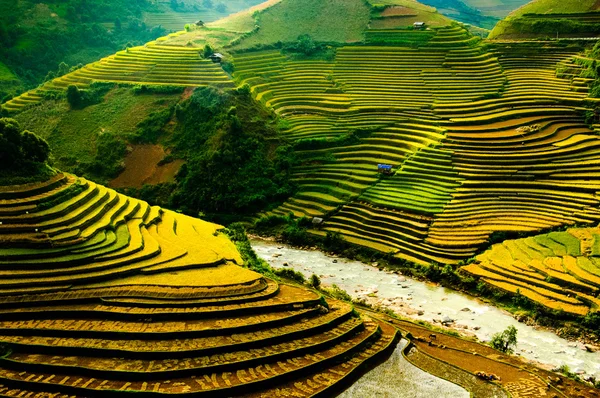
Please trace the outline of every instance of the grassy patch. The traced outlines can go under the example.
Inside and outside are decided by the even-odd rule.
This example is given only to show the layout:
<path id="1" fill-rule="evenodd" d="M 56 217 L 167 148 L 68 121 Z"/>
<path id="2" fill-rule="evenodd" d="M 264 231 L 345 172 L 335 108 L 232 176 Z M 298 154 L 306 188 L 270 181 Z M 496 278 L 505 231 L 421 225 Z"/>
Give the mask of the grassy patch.
<path id="1" fill-rule="evenodd" d="M 102 102 L 81 109 L 71 110 L 65 99 L 51 100 L 44 101 L 41 105 L 18 114 L 16 118 L 24 128 L 36 132 L 48 141 L 52 149 L 56 166 L 63 170 L 73 172 L 82 172 L 85 176 L 90 173 L 86 165 L 94 164 L 97 158 L 102 136 L 111 137 L 120 142 L 134 135 L 138 130 L 138 124 L 148 118 L 151 113 L 166 109 L 179 100 L 180 94 L 135 95 L 132 89 L 128 87 L 115 87 L 106 94 Z M 111 166 L 107 176 L 104 172 L 91 172 L 93 176 L 102 180 L 111 177 L 115 169 Z M 121 159 L 116 159 L 118 165 Z"/>
<path id="2" fill-rule="evenodd" d="M 13 97 L 14 96 L 23 90 L 22 84 L 18 77 L 7 67 L 4 63 L 0 62 L 0 102 L 9 97 Z"/>
<path id="3" fill-rule="evenodd" d="M 17 79 L 17 77 L 4 63 L 0 62 L 0 82 L 9 81 L 11 81 Z"/>
<path id="4" fill-rule="evenodd" d="M 579 13 L 591 11 L 597 0 L 535 0 L 537 1 L 532 1 L 516 10 L 509 15 L 509 18 L 512 18 L 522 16 L 526 14 L 541 14 L 564 13 Z"/>
<path id="5" fill-rule="evenodd" d="M 363 37 L 363 32 L 367 27 L 369 20 L 369 7 L 361 0 L 288 0 L 275 5 L 260 13 L 257 20 L 260 27 L 258 31 L 240 42 L 234 49 L 245 49 L 257 46 L 274 44 L 279 41 L 284 42 L 290 42 L 296 40 L 301 34 L 309 34 L 317 41 L 343 43 L 361 41 Z"/>

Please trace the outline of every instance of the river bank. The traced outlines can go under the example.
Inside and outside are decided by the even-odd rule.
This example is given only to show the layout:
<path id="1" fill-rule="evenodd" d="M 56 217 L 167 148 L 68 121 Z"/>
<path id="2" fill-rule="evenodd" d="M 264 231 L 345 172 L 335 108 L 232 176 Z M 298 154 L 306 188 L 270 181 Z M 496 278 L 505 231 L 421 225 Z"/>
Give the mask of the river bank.
<path id="1" fill-rule="evenodd" d="M 515 353 L 548 369 L 565 365 L 578 374 L 600 378 L 600 353 L 587 352 L 584 344 L 566 340 L 547 330 L 520 323 L 511 314 L 483 301 L 434 284 L 420 281 L 388 271 L 382 271 L 371 265 L 332 256 L 318 251 L 300 250 L 269 240 L 260 239 L 253 237 L 252 246 L 260 257 L 264 259 L 274 268 L 289 268 L 300 272 L 307 277 L 314 273 L 320 277 L 324 286 L 336 285 L 348 292 L 353 299 L 362 300 L 370 304 L 394 311 L 399 315 L 415 320 L 420 320 L 474 337 L 483 342 L 489 341 L 492 335 L 503 330 L 511 324 L 518 329 L 518 345 Z"/>

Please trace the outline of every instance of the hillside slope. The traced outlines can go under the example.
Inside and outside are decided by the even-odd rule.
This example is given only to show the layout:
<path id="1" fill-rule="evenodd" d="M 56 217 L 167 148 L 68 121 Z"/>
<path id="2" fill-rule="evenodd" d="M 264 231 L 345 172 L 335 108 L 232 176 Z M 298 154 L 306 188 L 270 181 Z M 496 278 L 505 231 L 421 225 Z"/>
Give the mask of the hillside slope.
<path id="1" fill-rule="evenodd" d="M 583 38 L 600 36 L 600 29 L 598 25 L 600 18 L 600 4 L 594 0 L 572 0 L 568 1 L 552 0 L 534 0 L 512 12 L 507 18 L 496 25 L 490 34 L 489 39 L 539 38 L 554 37 L 563 38 L 577 37 Z"/>
<path id="2" fill-rule="evenodd" d="M 76 65 L 89 63 L 129 46 L 142 44 L 172 31 L 183 30 L 185 24 L 192 24 L 199 20 L 209 22 L 259 3 L 261 0 L 235 0 L 224 3 L 216 1 L 189 0 L 185 2 L 157 2 L 145 0 L 127 1 L 99 1 L 87 2 L 79 0 L 41 2 L 27 0 L 21 1 L 7 0 L 2 3 L 2 12 L 0 16 L 0 61 L 8 66 L 11 75 L 0 73 L 0 102 L 21 92 L 23 88 L 31 88 L 56 75 L 63 75 Z"/>
<path id="3" fill-rule="evenodd" d="M 596 0 L 566 0 L 561 1 L 555 0 L 533 0 L 515 10 L 509 14 L 510 19 L 523 16 L 527 14 L 553 14 L 576 13 L 580 13 L 591 12 L 600 10 L 600 6 Z"/>
<path id="4" fill-rule="evenodd" d="M 255 397 L 286 396 L 332 396 L 358 376 L 363 368 L 384 357 L 396 346 L 396 329 L 353 311 L 351 304 L 325 299 L 318 293 L 301 287 L 281 284 L 240 266 L 244 263 L 234 244 L 225 236 L 222 227 L 152 206 L 73 175 L 59 173 L 45 182 L 0 188 L 0 314 L 0 340 L 3 352 L 0 356 L 0 395 L 11 388 L 11 395 L 32 395 L 34 391 L 47 396 L 62 394 L 79 397 L 168 396 L 234 396 Z"/>
<path id="5" fill-rule="evenodd" d="M 373 45 L 340 47 L 332 61 L 297 60 L 273 51 L 238 55 L 234 75 L 239 84 L 250 84 L 257 99 L 273 109 L 290 124 L 285 134 L 292 142 L 302 163 L 292 171 L 299 188 L 295 195 L 272 213 L 326 218 L 322 228 L 314 233 L 339 232 L 348 240 L 419 263 L 456 263 L 471 256 L 497 231 L 534 231 L 560 225 L 598 220 L 596 190 L 599 186 L 591 165 L 590 173 L 584 172 L 580 161 L 593 163 L 595 148 L 600 142 L 581 117 L 587 94 L 586 81 L 567 74 L 557 77 L 557 65 L 569 66 L 577 50 L 559 46 L 542 49 L 524 44 L 482 48 L 460 26 L 424 32 L 420 43 L 399 30 L 381 38 L 382 32 L 369 32 Z M 391 177 L 377 175 L 377 164 L 391 164 L 397 172 Z M 393 38 L 399 46 L 388 45 Z M 412 40 L 413 47 L 402 47 Z"/>
<path id="6" fill-rule="evenodd" d="M 513 294 L 520 294 L 548 310 L 561 311 L 569 315 L 588 316 L 586 326 L 596 330 L 599 326 L 597 313 L 600 303 L 598 296 L 600 285 L 600 274 L 597 257 L 600 253 L 600 230 L 596 228 L 572 228 L 567 230 L 515 240 L 508 240 L 495 245 L 487 251 L 476 257 L 475 262 L 462 268 L 462 270 L 479 277 L 492 287 Z"/>
<path id="7" fill-rule="evenodd" d="M 597 192 L 600 188 L 594 151 L 600 146 L 592 110 L 597 100 L 589 97 L 589 79 L 580 77 L 582 67 L 573 62 L 581 48 L 575 45 L 523 43 L 484 45 L 458 24 L 420 30 L 400 26 L 397 19 L 381 24 L 404 7 L 395 2 L 371 9 L 370 24 L 360 32 L 361 42 L 345 43 L 357 37 L 358 27 L 348 22 L 349 31 L 332 33 L 319 28 L 324 22 L 299 9 L 297 0 L 272 1 L 258 13 L 244 13 L 206 27 L 178 33 L 116 55 L 51 82 L 37 91 L 5 105 L 16 112 L 40 101 L 44 91 L 55 93 L 71 84 L 86 87 L 96 81 L 185 86 L 221 85 L 225 91 L 236 86 L 277 115 L 282 139 L 291 145 L 298 160 L 290 172 L 298 190 L 283 205 L 262 214 L 325 218 L 322 227 L 311 232 L 319 236 L 338 231 L 347 240 L 420 264 L 435 262 L 456 264 L 472 256 L 483 244 L 503 233 L 525 233 L 578 223 L 592 223 L 600 220 Z M 207 42 L 227 54 L 223 68 L 199 56 Z M 295 24 L 286 44 L 275 42 L 279 19 Z M 391 177 L 378 174 L 377 164 L 390 164 L 396 172 Z M 308 34 L 324 40 L 344 40 L 323 43 L 306 36 L 294 40 L 294 34 Z M 345 17 L 331 12 L 331 26 L 338 26 Z M 333 0 L 321 5 L 335 10 L 341 4 Z M 415 13 L 428 9 L 421 4 Z"/>

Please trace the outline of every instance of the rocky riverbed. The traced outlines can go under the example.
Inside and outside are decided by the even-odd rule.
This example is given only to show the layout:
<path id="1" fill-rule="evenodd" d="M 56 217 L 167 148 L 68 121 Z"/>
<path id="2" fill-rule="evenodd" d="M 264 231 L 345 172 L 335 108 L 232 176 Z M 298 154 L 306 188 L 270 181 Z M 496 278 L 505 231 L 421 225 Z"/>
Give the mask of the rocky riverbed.
<path id="1" fill-rule="evenodd" d="M 252 239 L 252 246 L 259 256 L 269 262 L 275 269 L 287 267 L 303 273 L 307 278 L 313 273 L 320 277 L 324 286 L 338 285 L 355 299 L 363 299 L 368 303 L 389 309 L 402 316 L 458 331 L 462 334 L 474 336 L 484 342 L 489 341 L 493 334 L 500 332 L 511 324 L 518 329 L 518 343 L 516 354 L 550 369 L 566 364 L 573 371 L 584 376 L 594 376 L 600 380 L 600 352 L 589 352 L 583 343 L 572 342 L 562 338 L 551 332 L 518 322 L 512 315 L 478 299 L 429 283 L 418 281 L 393 272 L 382 271 L 373 265 L 331 256 L 319 251 L 297 249 L 271 241 L 259 239 Z"/>

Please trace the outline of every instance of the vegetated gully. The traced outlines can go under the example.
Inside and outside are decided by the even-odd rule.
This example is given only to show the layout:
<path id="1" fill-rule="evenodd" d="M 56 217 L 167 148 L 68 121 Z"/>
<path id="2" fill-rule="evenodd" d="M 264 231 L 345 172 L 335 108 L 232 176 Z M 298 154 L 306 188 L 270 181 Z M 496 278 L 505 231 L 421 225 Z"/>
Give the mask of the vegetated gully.
<path id="1" fill-rule="evenodd" d="M 600 352 L 588 352 L 582 344 L 568 341 L 551 332 L 520 323 L 508 313 L 477 299 L 455 291 L 429 283 L 419 281 L 390 272 L 382 271 L 372 265 L 341 258 L 329 256 L 322 252 L 296 249 L 286 245 L 267 240 L 254 238 L 250 241 L 256 253 L 276 269 L 289 268 L 300 272 L 307 278 L 314 274 L 320 276 L 323 285 L 327 287 L 334 284 L 346 291 L 353 299 L 365 299 L 368 303 L 380 305 L 393 311 L 399 315 L 416 320 L 421 320 L 439 325 L 443 324 L 462 333 L 475 335 L 482 342 L 488 342 L 494 334 L 500 332 L 512 325 L 518 329 L 518 342 L 515 353 L 530 361 L 534 361 L 550 369 L 564 365 L 581 374 L 592 375 L 600 379 Z"/>

